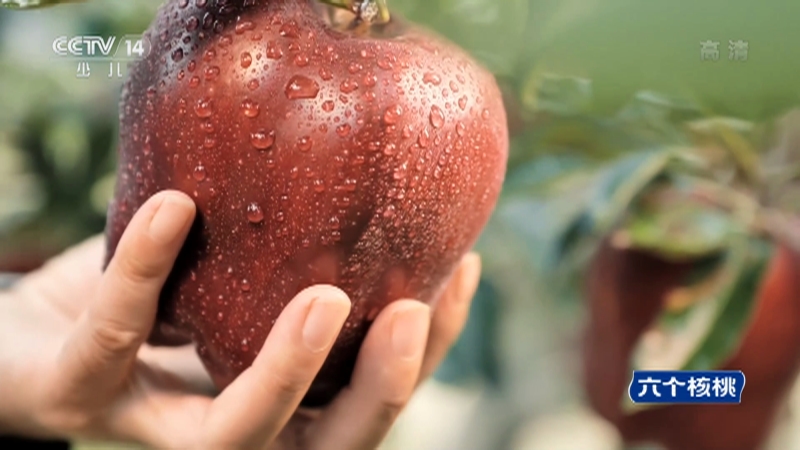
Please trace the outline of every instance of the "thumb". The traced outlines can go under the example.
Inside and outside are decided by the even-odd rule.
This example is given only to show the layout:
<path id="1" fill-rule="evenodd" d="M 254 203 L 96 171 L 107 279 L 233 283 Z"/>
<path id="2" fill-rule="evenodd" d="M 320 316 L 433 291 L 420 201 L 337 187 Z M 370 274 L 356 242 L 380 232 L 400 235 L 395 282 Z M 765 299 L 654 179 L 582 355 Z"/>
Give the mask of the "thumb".
<path id="1" fill-rule="evenodd" d="M 129 224 L 103 277 L 96 294 L 79 320 L 76 328 L 66 341 L 59 361 L 63 375 L 78 386 L 91 386 L 95 390 L 116 386 L 126 378 L 139 349 L 153 327 L 159 295 L 195 218 L 195 205 L 190 198 L 180 192 L 164 191 L 150 198 L 139 210 Z"/>

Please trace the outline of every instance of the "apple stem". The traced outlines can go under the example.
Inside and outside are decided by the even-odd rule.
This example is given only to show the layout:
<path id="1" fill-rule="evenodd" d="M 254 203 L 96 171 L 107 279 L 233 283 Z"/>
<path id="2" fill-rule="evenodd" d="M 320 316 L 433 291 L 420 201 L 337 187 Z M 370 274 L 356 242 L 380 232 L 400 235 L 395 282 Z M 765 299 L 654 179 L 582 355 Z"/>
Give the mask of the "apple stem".
<path id="1" fill-rule="evenodd" d="M 390 19 L 390 15 L 386 0 L 319 0 L 321 3 L 349 11 L 356 15 L 358 22 L 365 22 L 369 24 L 376 23 L 387 23 Z"/>

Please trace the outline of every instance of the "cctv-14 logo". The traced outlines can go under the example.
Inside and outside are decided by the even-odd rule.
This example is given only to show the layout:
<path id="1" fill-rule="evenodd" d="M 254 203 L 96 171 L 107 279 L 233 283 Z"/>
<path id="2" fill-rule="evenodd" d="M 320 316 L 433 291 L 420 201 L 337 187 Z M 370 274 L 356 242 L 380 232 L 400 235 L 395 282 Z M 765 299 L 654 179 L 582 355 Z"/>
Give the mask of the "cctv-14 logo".
<path id="1" fill-rule="evenodd" d="M 139 35 L 126 35 L 119 39 L 114 36 L 107 37 L 97 36 L 60 36 L 53 41 L 52 48 L 56 58 L 70 60 L 77 64 L 76 74 L 77 78 L 88 78 L 92 76 L 92 69 L 102 65 L 107 78 L 122 78 L 126 62 L 132 61 L 146 57 L 150 53 L 152 46 L 146 37 Z"/>
<path id="2" fill-rule="evenodd" d="M 742 371 L 634 371 L 628 391 L 631 401 L 636 404 L 737 404 L 741 402 L 741 397 L 745 384 L 745 377 Z"/>

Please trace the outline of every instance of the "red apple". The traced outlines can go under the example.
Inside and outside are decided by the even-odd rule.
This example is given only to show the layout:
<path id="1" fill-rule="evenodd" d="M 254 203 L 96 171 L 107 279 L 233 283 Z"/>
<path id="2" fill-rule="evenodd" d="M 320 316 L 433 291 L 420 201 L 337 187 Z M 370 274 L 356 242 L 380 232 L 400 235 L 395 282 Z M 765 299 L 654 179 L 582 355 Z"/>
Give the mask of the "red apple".
<path id="1" fill-rule="evenodd" d="M 607 244 L 599 252 L 590 268 L 586 286 L 590 312 L 584 357 L 584 372 L 585 384 L 590 403 L 601 415 L 616 425 L 627 443 L 658 442 L 668 450 L 752 450 L 760 448 L 771 430 L 774 418 L 798 374 L 800 367 L 800 255 L 783 246 L 777 251 L 761 283 L 755 314 L 739 348 L 719 369 L 742 370 L 746 378 L 746 388 L 742 393 L 742 404 L 733 406 L 675 405 L 654 408 L 627 415 L 620 409 L 620 401 L 627 389 L 631 375 L 627 364 L 638 338 L 656 318 L 669 291 L 680 284 L 691 265 L 671 263 L 641 252 L 616 249 Z"/>
<path id="2" fill-rule="evenodd" d="M 163 292 L 154 339 L 182 337 L 194 339 L 200 356 L 219 388 L 223 388 L 252 363 L 277 316 L 293 296 L 310 285 L 326 282 L 341 287 L 353 301 L 352 313 L 303 404 L 324 405 L 348 382 L 359 346 L 376 315 L 391 301 L 410 297 L 432 304 L 460 258 L 472 247 L 491 214 L 503 182 L 508 148 L 508 132 L 501 94 L 492 76 L 461 50 L 428 32 L 394 21 L 386 25 L 349 29 L 331 24 L 325 9 L 311 0 L 173 0 L 165 3 L 146 35 L 152 43 L 152 52 L 132 67 L 121 98 L 118 181 L 107 224 L 108 259 L 135 211 L 152 195 L 167 188 L 187 192 L 198 205 L 199 218 Z"/>

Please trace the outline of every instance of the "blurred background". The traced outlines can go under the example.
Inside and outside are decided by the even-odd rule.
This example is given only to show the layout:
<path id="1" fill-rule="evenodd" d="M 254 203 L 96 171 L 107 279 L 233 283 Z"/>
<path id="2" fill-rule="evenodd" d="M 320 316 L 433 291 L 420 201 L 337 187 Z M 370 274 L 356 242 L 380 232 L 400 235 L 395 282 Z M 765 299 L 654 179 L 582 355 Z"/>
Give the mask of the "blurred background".
<path id="1" fill-rule="evenodd" d="M 800 147 L 793 108 L 800 104 L 800 29 L 796 25 L 800 4 L 791 0 L 675 0 L 663 3 L 626 0 L 388 0 L 392 10 L 432 28 L 463 47 L 494 72 L 504 92 L 512 143 L 507 182 L 496 212 L 478 246 L 486 268 L 467 329 L 434 380 L 423 387 L 386 443 L 385 449 L 444 450 L 619 450 L 625 448 L 618 431 L 589 408 L 582 373 L 582 344 L 586 323 L 592 320 L 584 282 L 599 242 L 608 237 L 621 249 L 642 249 L 671 261 L 693 261 L 730 251 L 736 233 L 798 250 L 791 225 L 800 205 L 796 184 Z M 106 208 L 114 185 L 118 98 L 125 71 L 100 60 L 67 60 L 56 56 L 52 44 L 58 36 L 137 36 L 147 28 L 161 2 L 153 0 L 93 0 L 28 11 L 0 11 L 0 272 L 27 272 L 63 249 L 104 230 Z M 712 185 L 743 194 L 728 211 L 685 200 L 641 202 L 655 187 L 696 192 L 696 185 Z M 800 450 L 800 394 L 787 386 L 769 449 Z M 719 270 L 739 270 L 707 297 L 724 306 L 735 301 L 750 312 L 760 299 L 755 290 L 724 290 L 748 272 L 724 265 Z M 737 349 L 735 344 L 709 347 L 684 336 L 683 325 L 660 330 L 670 339 L 688 342 L 693 351 L 719 363 Z M 723 329 L 743 337 L 748 321 L 705 320 L 700 327 L 711 335 Z M 740 211 L 749 205 L 773 220 L 742 222 Z M 77 448 L 111 448 L 105 443 L 79 443 Z"/>

